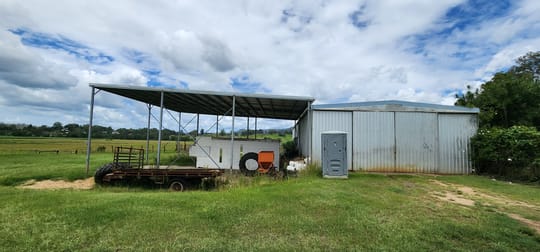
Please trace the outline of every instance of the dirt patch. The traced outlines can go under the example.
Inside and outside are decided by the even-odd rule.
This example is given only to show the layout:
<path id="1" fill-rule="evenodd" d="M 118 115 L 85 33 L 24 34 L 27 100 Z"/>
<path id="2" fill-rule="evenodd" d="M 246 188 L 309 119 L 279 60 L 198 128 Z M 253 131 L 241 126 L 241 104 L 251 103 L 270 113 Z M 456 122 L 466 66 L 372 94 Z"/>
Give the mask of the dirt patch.
<path id="1" fill-rule="evenodd" d="M 441 196 L 434 194 L 434 198 L 435 197 L 441 200 L 450 202 L 466 206 L 474 206 L 475 202 L 475 201 L 465 198 L 460 195 L 450 192 L 445 192 L 445 195 Z"/>
<path id="2" fill-rule="evenodd" d="M 440 182 L 442 181 L 435 180 L 431 180 L 429 181 L 440 186 L 444 187 L 448 187 L 450 185 Z"/>
<path id="3" fill-rule="evenodd" d="M 484 205 L 496 206 L 498 212 L 505 214 L 511 218 L 521 222 L 522 223 L 533 229 L 540 235 L 540 222 L 528 219 L 518 214 L 508 212 L 508 210 L 503 210 L 505 206 L 514 206 L 527 208 L 533 210 L 540 211 L 540 206 L 534 205 L 524 202 L 515 200 L 499 195 L 492 195 L 481 192 L 470 187 L 448 183 L 444 183 L 437 180 L 431 180 L 431 182 L 444 188 L 444 190 L 453 190 L 451 191 L 443 191 L 444 195 L 439 192 L 432 192 L 432 195 L 436 198 L 440 200 L 454 203 L 467 206 L 474 206 L 476 200 L 481 200 Z M 484 201 L 490 202 L 486 204 Z"/>
<path id="4" fill-rule="evenodd" d="M 540 210 L 540 206 L 533 205 L 528 203 L 507 198 L 507 197 L 499 195 L 492 195 L 480 192 L 474 188 L 465 186 L 448 183 L 444 183 L 440 181 L 435 180 L 431 180 L 433 183 L 446 188 L 451 188 L 455 190 L 458 194 L 466 196 L 473 199 L 486 200 L 491 203 L 498 205 L 513 206 L 517 206 L 524 207 L 536 210 Z"/>
<path id="5" fill-rule="evenodd" d="M 83 190 L 92 189 L 94 186 L 94 178 L 90 177 L 92 178 L 81 180 L 76 180 L 71 182 L 62 180 L 45 180 L 41 181 L 31 180 L 24 183 L 23 185 L 19 186 L 20 188 L 31 189 L 76 189 Z"/>

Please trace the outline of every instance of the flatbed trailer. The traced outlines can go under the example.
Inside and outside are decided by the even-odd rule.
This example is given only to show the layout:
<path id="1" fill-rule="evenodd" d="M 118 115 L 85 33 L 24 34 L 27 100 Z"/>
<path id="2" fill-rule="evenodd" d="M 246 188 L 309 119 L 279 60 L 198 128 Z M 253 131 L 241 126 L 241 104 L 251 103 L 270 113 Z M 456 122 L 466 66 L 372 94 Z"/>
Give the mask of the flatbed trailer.
<path id="1" fill-rule="evenodd" d="M 115 170 L 105 175 L 102 180 L 103 182 L 107 183 L 123 181 L 127 182 L 136 181 L 144 181 L 152 182 L 155 184 L 167 186 L 170 190 L 177 191 L 182 191 L 189 185 L 193 185 L 200 184 L 203 179 L 214 178 L 220 176 L 223 172 L 222 170 L 214 169 L 195 168 L 193 169 L 129 169 Z"/>
<path id="2" fill-rule="evenodd" d="M 150 167 L 144 167 L 142 163 L 145 150 L 132 148 L 118 147 L 115 150 L 113 162 L 106 165 L 97 170 L 94 177 L 97 184 L 106 184 L 118 182 L 133 182 L 137 181 L 144 182 L 150 182 L 159 185 L 163 185 L 173 191 L 183 191 L 188 185 L 200 185 L 203 179 L 215 178 L 223 174 L 223 170 L 217 169 L 193 168 L 177 167 L 162 169 L 158 169 Z"/>

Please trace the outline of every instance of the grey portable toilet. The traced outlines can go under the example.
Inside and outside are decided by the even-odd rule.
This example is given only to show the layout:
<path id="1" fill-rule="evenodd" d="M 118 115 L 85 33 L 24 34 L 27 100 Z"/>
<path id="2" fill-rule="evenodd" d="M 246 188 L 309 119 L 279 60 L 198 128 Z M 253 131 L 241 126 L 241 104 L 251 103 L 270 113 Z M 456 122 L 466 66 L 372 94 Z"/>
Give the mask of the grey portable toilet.
<path id="1" fill-rule="evenodd" d="M 321 133 L 322 153 L 322 170 L 324 178 L 348 178 L 347 155 L 347 133 L 339 131 L 330 131 Z"/>

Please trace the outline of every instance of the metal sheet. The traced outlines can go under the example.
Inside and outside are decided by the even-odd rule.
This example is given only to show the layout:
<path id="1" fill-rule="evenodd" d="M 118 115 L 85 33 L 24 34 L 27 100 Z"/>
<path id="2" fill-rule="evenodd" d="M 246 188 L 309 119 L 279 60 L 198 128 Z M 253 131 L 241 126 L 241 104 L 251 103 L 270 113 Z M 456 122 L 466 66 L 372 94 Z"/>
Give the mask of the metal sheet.
<path id="1" fill-rule="evenodd" d="M 353 115 L 354 134 L 353 135 L 353 170 L 371 171 L 392 172 L 395 170 L 395 146 L 394 123 L 394 112 L 363 112 L 355 111 Z"/>
<path id="2" fill-rule="evenodd" d="M 243 117 L 251 117 L 281 119 L 296 120 L 303 113 L 310 103 L 314 101 L 313 97 L 291 96 L 286 96 L 263 94 L 232 93 L 224 92 L 201 91 L 181 89 L 169 89 L 149 87 L 104 84 L 90 83 L 91 87 L 156 106 L 160 106 L 161 102 L 161 92 L 164 95 L 163 106 L 168 109 L 180 112 L 197 113 L 202 114 L 221 115 L 227 113 L 230 109 L 233 103 L 233 99 L 236 99 L 236 116 Z"/>
<path id="3" fill-rule="evenodd" d="M 437 138 L 438 132 L 437 113 L 404 112 L 396 112 L 395 116 L 396 128 L 396 163 L 395 172 L 433 173 L 437 172 L 438 158 L 438 142 Z"/>
<path id="4" fill-rule="evenodd" d="M 412 102 L 392 100 L 386 101 L 379 101 L 363 102 L 351 103 L 329 104 L 319 104 L 312 106 L 316 110 L 351 111 L 369 111 L 373 112 L 377 111 L 382 112 L 420 112 L 443 113 L 454 113 L 463 114 L 468 113 L 475 114 L 479 113 L 479 109 L 459 106 L 452 106 L 435 104 Z"/>
<path id="5" fill-rule="evenodd" d="M 453 174 L 469 174 L 472 170 L 472 166 L 469 159 L 470 149 L 470 138 L 476 133 L 478 124 L 476 115 L 464 114 L 439 114 L 438 122 L 439 124 L 439 167 L 438 173 Z"/>
<path id="6" fill-rule="evenodd" d="M 321 152 L 322 148 L 321 137 L 321 133 L 328 131 L 342 131 L 347 133 L 347 165 L 349 170 L 352 169 L 352 112 L 321 111 L 313 111 L 313 129 L 312 140 L 313 140 L 312 147 L 312 160 L 321 164 Z"/>
<path id="7" fill-rule="evenodd" d="M 300 153 L 300 155 L 304 156 L 308 156 L 309 154 L 309 129 L 308 116 L 304 115 L 300 120 L 297 125 L 296 129 L 298 149 Z"/>

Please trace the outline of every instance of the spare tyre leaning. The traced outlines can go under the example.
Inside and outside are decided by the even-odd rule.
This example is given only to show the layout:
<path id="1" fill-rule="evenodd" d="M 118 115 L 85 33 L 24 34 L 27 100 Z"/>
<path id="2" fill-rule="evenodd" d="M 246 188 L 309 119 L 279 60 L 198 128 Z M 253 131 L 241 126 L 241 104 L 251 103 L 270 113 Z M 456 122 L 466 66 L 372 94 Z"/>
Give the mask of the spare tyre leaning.
<path id="1" fill-rule="evenodd" d="M 112 173 L 114 165 L 112 164 L 114 163 L 109 163 L 96 170 L 94 177 L 95 183 L 100 185 L 103 184 L 103 180 L 104 176 L 110 173 Z"/>
<path id="2" fill-rule="evenodd" d="M 258 154 L 253 152 L 248 152 L 241 157 L 239 164 L 240 171 L 245 175 L 248 176 L 252 176 L 257 173 L 258 167 Z"/>

